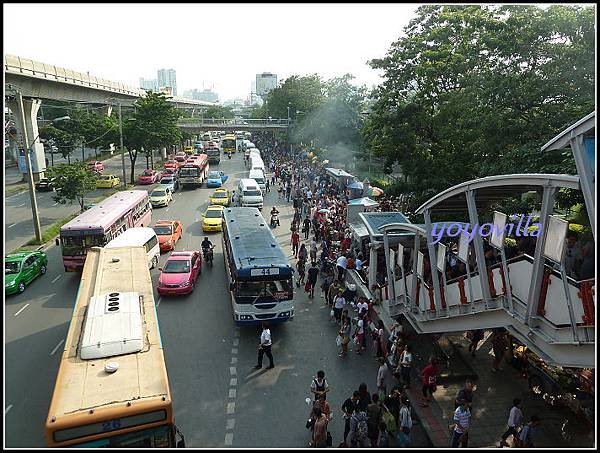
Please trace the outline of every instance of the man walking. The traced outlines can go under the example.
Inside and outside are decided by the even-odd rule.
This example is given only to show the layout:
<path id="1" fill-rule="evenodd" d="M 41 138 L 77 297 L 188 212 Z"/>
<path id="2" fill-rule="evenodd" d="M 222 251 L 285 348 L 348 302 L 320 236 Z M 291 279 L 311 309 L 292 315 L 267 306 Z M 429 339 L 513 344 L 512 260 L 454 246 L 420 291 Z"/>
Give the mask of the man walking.
<path id="1" fill-rule="evenodd" d="M 344 415 L 345 425 L 344 431 L 343 442 L 346 446 L 348 433 L 350 432 L 350 420 L 354 411 L 354 408 L 358 403 L 360 395 L 358 391 L 354 391 L 352 397 L 346 399 L 342 406 L 342 410 Z"/>
<path id="2" fill-rule="evenodd" d="M 262 326 L 262 332 L 260 340 L 259 350 L 258 355 L 258 363 L 255 367 L 257 370 L 262 368 L 263 355 L 266 354 L 269 359 L 270 363 L 267 369 L 270 369 L 274 368 L 273 358 L 271 350 L 272 342 L 270 330 L 267 323 L 263 321 Z"/>
<path id="3" fill-rule="evenodd" d="M 519 431 L 522 426 L 523 418 L 523 414 L 521 410 L 521 401 L 518 397 L 513 400 L 513 406 L 510 411 L 508 420 L 507 425 L 508 428 L 502 436 L 501 438 L 500 447 L 501 448 L 505 446 L 508 447 L 509 445 L 506 441 L 511 434 L 513 437 L 513 442 L 517 445 L 519 438 Z"/>
<path id="4" fill-rule="evenodd" d="M 309 237 L 310 227 L 310 220 L 308 216 L 306 216 L 303 222 L 303 230 L 305 235 L 305 239 L 306 241 Z"/>
<path id="5" fill-rule="evenodd" d="M 401 406 L 399 414 L 399 426 L 398 433 L 400 444 L 404 448 L 411 447 L 411 439 L 410 435 L 412 427 L 412 421 L 409 404 L 409 399 L 405 396 L 401 396 Z"/>
<path id="6" fill-rule="evenodd" d="M 452 448 L 457 448 L 460 444 L 463 448 L 467 448 L 468 444 L 468 438 L 470 425 L 471 413 L 468 407 L 466 400 L 463 400 L 461 405 L 454 411 L 454 419 L 455 425 L 452 437 Z"/>
<path id="7" fill-rule="evenodd" d="M 343 281 L 347 265 L 347 259 L 345 255 L 341 254 L 339 258 L 337 260 L 336 265 L 338 272 L 338 279 L 340 282 Z"/>
<path id="8" fill-rule="evenodd" d="M 291 237 L 292 253 L 293 251 L 294 258 L 297 258 L 298 252 L 299 251 L 300 237 L 295 228 L 292 232 Z"/>

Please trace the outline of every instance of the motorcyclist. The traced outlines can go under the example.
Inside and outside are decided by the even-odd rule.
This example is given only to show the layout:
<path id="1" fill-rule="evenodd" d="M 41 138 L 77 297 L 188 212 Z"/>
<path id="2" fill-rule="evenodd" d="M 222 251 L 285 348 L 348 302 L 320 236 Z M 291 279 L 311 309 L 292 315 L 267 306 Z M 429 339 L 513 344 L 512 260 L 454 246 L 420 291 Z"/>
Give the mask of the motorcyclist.
<path id="1" fill-rule="evenodd" d="M 212 257 L 211 257 L 214 246 L 207 236 L 205 237 L 201 244 L 201 247 L 205 258 L 212 259 Z"/>
<path id="2" fill-rule="evenodd" d="M 270 213 L 271 219 L 271 225 L 275 221 L 274 216 L 278 214 L 279 214 L 279 212 L 274 205 Z M 277 225 L 280 225 L 279 219 L 278 218 L 276 219 Z"/>

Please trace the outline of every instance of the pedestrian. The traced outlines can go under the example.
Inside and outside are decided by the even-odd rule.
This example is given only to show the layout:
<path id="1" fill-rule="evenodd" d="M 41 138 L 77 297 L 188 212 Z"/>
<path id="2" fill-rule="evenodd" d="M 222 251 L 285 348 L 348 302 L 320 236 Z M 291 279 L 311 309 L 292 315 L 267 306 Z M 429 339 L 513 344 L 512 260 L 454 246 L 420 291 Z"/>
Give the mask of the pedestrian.
<path id="1" fill-rule="evenodd" d="M 346 301 L 344 297 L 343 296 L 343 291 L 340 289 L 337 296 L 335 296 L 333 309 L 334 313 L 334 317 L 337 323 L 341 325 L 341 319 L 342 311 L 346 303 Z"/>
<path id="2" fill-rule="evenodd" d="M 317 259 L 317 244 L 315 240 L 313 238 L 310 242 L 309 249 L 309 253 L 311 261 L 311 262 L 316 263 Z"/>
<path id="3" fill-rule="evenodd" d="M 411 446 L 411 438 L 410 434 L 412 429 L 412 420 L 408 397 L 404 396 L 401 399 L 401 406 L 399 414 L 399 424 L 398 435 L 400 446 L 406 448 Z"/>
<path id="4" fill-rule="evenodd" d="M 311 387 L 311 391 L 314 396 L 316 402 L 321 394 L 326 398 L 326 394 L 330 389 L 327 381 L 325 378 L 325 373 L 322 369 L 317 372 L 317 377 L 312 379 Z"/>
<path id="5" fill-rule="evenodd" d="M 467 405 L 471 412 L 473 411 L 472 403 L 473 399 L 474 382 L 470 379 L 467 379 L 463 387 L 459 391 L 456 396 L 455 401 L 455 409 L 463 403 L 463 401 L 466 401 Z"/>
<path id="6" fill-rule="evenodd" d="M 283 188 L 281 184 L 282 183 L 280 183 L 277 190 L 278 194 L 278 199 L 283 199 Z"/>
<path id="7" fill-rule="evenodd" d="M 365 411 L 361 409 L 358 405 L 355 405 L 353 413 L 350 420 L 350 439 L 352 447 L 361 447 L 363 448 L 367 446 L 368 433 L 367 416 Z"/>
<path id="8" fill-rule="evenodd" d="M 431 399 L 437 388 L 436 384 L 437 382 L 437 373 L 438 375 L 437 361 L 435 358 L 431 358 L 430 363 L 421 371 L 422 383 L 422 393 L 425 401 L 421 404 L 423 407 L 427 407 L 431 401 Z"/>
<path id="9" fill-rule="evenodd" d="M 312 440 L 309 444 L 310 447 L 318 448 L 322 448 L 326 447 L 327 437 L 327 428 L 328 420 L 324 415 L 319 407 L 313 409 L 315 420 L 313 430 L 313 436 Z"/>
<path id="10" fill-rule="evenodd" d="M 298 251 L 299 251 L 300 237 L 298 233 L 294 228 L 291 235 L 291 239 L 292 251 L 295 259 L 296 257 L 297 259 Z"/>
<path id="11" fill-rule="evenodd" d="M 269 359 L 270 363 L 268 369 L 274 368 L 273 358 L 271 350 L 272 344 L 271 333 L 267 323 L 263 321 L 262 326 L 262 332 L 260 340 L 259 350 L 258 355 L 258 363 L 255 367 L 255 369 L 261 369 L 262 365 L 263 355 L 266 354 Z"/>
<path id="12" fill-rule="evenodd" d="M 515 398 L 513 401 L 513 406 L 510 411 L 508 420 L 507 425 L 507 429 L 503 435 L 502 433 L 500 444 L 500 448 L 507 446 L 508 448 L 509 444 L 506 441 L 509 436 L 513 435 L 513 444 L 517 444 L 519 439 L 519 432 L 522 426 L 523 418 L 523 414 L 521 408 L 521 399 Z"/>
<path id="13" fill-rule="evenodd" d="M 472 357 L 475 357 L 475 354 L 479 343 L 484 337 L 484 330 L 482 329 L 477 329 L 468 332 L 468 337 L 470 340 L 469 349 L 468 349 L 471 353 Z"/>
<path id="14" fill-rule="evenodd" d="M 361 297 L 358 302 L 357 305 L 357 309 L 359 317 L 360 316 L 367 316 L 369 308 L 369 305 L 364 297 Z"/>
<path id="15" fill-rule="evenodd" d="M 492 366 L 492 372 L 502 371 L 502 368 L 500 366 L 503 358 L 506 353 L 507 348 L 506 331 L 504 328 L 496 328 L 493 332 L 491 341 L 494 355 L 494 360 Z"/>
<path id="16" fill-rule="evenodd" d="M 379 396 L 376 394 L 372 394 L 372 402 L 367 407 L 366 411 L 367 417 L 368 437 L 371 442 L 371 447 L 376 447 L 377 445 L 379 434 L 379 426 L 382 420 L 383 410 L 379 402 Z"/>
<path id="17" fill-rule="evenodd" d="M 390 439 L 395 439 L 397 431 L 397 424 L 396 419 L 390 410 L 389 406 L 390 398 L 385 398 L 385 399 L 382 405 L 383 412 L 382 417 L 382 421 L 386 426 L 386 431 L 388 434 Z"/>
<path id="18" fill-rule="evenodd" d="M 307 283 L 309 286 L 309 296 L 310 298 L 314 298 L 314 290 L 317 283 L 318 276 L 319 274 L 319 270 L 315 263 L 311 263 L 311 267 L 308 270 L 308 278 Z"/>
<path id="19" fill-rule="evenodd" d="M 291 192 L 291 186 L 289 182 L 288 183 L 285 190 L 286 196 L 286 200 L 289 204 Z"/>
<path id="20" fill-rule="evenodd" d="M 310 217 L 306 216 L 303 222 L 303 227 L 302 231 L 304 232 L 305 238 L 303 239 L 307 240 L 309 238 L 310 226 L 311 223 L 309 218 Z"/>
<path id="21" fill-rule="evenodd" d="M 520 433 L 519 437 L 519 441 L 517 447 L 524 448 L 534 448 L 534 440 L 537 429 L 540 423 L 540 418 L 536 415 L 532 415 L 529 423 L 523 427 Z"/>
<path id="22" fill-rule="evenodd" d="M 383 320 L 379 319 L 376 327 L 372 330 L 373 334 L 373 343 L 374 357 L 379 358 L 385 358 L 387 354 L 384 354 L 384 334 L 385 330 L 384 327 Z"/>
<path id="23" fill-rule="evenodd" d="M 468 444 L 469 431 L 470 425 L 471 413 L 468 407 L 466 400 L 463 400 L 462 404 L 454 411 L 454 427 L 452 435 L 452 440 L 451 444 L 452 448 L 457 448 L 460 444 L 462 448 L 467 448 Z"/>
<path id="24" fill-rule="evenodd" d="M 341 346 L 342 350 L 339 356 L 344 358 L 348 352 L 348 345 L 350 341 L 351 326 L 351 322 L 347 310 L 342 311 L 341 323 L 340 321 L 341 327 L 339 333 L 341 340 Z"/>
<path id="25" fill-rule="evenodd" d="M 300 259 L 297 264 L 298 278 L 297 283 L 296 283 L 299 288 L 301 284 L 305 284 L 306 264 L 305 260 Z"/>
<path id="26" fill-rule="evenodd" d="M 306 262 L 308 259 L 308 251 L 305 244 L 301 243 L 300 248 L 298 254 L 298 259 Z"/>
<path id="27" fill-rule="evenodd" d="M 343 281 L 345 274 L 347 266 L 347 259 L 345 255 L 341 254 L 338 258 L 336 262 L 336 266 L 338 271 L 338 279 L 339 281 Z"/>
<path id="28" fill-rule="evenodd" d="M 379 425 L 379 435 L 376 447 L 381 448 L 385 448 L 390 447 L 389 436 L 390 436 L 387 429 L 387 425 L 385 421 L 382 420 Z"/>
<path id="29" fill-rule="evenodd" d="M 269 178 L 265 178 L 265 185 L 266 193 L 270 193 L 270 183 Z"/>
<path id="30" fill-rule="evenodd" d="M 404 388 L 410 388 L 410 377 L 413 360 L 412 355 L 412 347 L 407 344 L 402 352 L 400 356 L 400 368 L 402 381 L 404 385 Z"/>
<path id="31" fill-rule="evenodd" d="M 343 415 L 345 422 L 344 434 L 343 439 L 343 444 L 347 446 L 347 437 L 350 431 L 350 420 L 354 411 L 354 408 L 358 403 L 360 397 L 360 393 L 358 391 L 354 391 L 352 396 L 346 399 L 342 405 L 342 409 Z"/>
<path id="32" fill-rule="evenodd" d="M 356 349 L 356 353 L 360 355 L 365 349 L 365 325 L 364 316 L 359 315 L 359 317 L 355 331 L 354 338 L 355 336 Z"/>
<path id="33" fill-rule="evenodd" d="M 386 380 L 389 370 L 386 361 L 381 356 L 378 360 L 379 365 L 376 382 L 378 391 L 381 399 L 384 399 L 387 393 L 386 384 Z"/>

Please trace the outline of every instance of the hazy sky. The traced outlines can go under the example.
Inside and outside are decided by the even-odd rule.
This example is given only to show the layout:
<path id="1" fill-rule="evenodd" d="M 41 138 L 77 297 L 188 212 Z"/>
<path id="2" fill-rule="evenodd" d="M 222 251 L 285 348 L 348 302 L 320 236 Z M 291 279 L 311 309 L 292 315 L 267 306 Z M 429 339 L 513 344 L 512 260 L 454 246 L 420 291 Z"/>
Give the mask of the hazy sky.
<path id="1" fill-rule="evenodd" d="M 178 95 L 191 88 L 214 87 L 222 101 L 234 97 L 247 98 L 256 73 L 275 72 L 280 80 L 292 75 L 317 73 L 327 78 L 350 72 L 356 76 L 356 81 L 370 86 L 381 81 L 379 74 L 366 64 L 367 60 L 384 56 L 391 43 L 400 37 L 402 31 L 414 14 L 418 4 L 329 4 L 325 5 L 303 4 L 196 4 L 4 4 L 4 53 L 19 56 L 137 86 L 140 78 L 154 79 L 158 68 L 174 68 L 177 73 Z"/>

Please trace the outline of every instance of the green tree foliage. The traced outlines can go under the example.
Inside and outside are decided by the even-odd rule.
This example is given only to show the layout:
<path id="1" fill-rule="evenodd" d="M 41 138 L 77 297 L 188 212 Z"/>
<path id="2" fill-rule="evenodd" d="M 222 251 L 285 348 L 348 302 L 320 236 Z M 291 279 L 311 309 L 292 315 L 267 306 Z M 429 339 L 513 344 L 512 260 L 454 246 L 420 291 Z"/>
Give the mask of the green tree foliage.
<path id="1" fill-rule="evenodd" d="M 401 38 L 393 44 L 384 58 L 373 60 L 370 66 L 384 71 L 384 83 L 373 93 L 376 100 L 363 131 L 366 140 L 374 154 L 399 163 L 406 178 L 400 190 L 413 193 L 413 207 L 436 193 L 462 181 L 493 174 L 540 172 L 575 172 L 571 153 L 540 153 L 539 148 L 556 134 L 594 109 L 595 59 L 594 8 L 555 5 L 545 9 L 526 5 L 492 6 L 483 5 L 457 6 L 421 6 Z"/>
<path id="2" fill-rule="evenodd" d="M 216 105 L 217 106 L 210 106 L 206 108 L 203 114 L 204 118 L 218 118 L 233 119 L 235 116 L 232 107 L 228 107 Z"/>
<path id="3" fill-rule="evenodd" d="M 53 200 L 61 204 L 71 203 L 75 201 L 79 203 L 82 212 L 84 209 L 84 199 L 86 194 L 94 190 L 96 187 L 97 174 L 89 169 L 87 163 L 83 162 L 78 162 L 71 164 L 59 164 L 47 169 L 47 175 L 51 178 L 56 178 L 53 184 L 56 190 Z"/>

